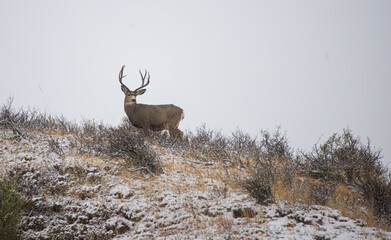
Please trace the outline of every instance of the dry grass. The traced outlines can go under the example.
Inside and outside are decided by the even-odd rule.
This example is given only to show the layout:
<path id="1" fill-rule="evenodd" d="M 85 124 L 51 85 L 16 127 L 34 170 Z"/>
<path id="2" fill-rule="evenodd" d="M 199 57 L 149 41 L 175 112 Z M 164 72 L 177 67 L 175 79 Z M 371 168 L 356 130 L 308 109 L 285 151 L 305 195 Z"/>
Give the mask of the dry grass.
<path id="1" fill-rule="evenodd" d="M 146 179 L 140 175 L 143 179 L 144 183 L 143 191 L 145 195 L 151 195 L 165 191 L 171 191 L 177 194 L 182 194 L 196 191 L 205 192 L 209 192 L 216 196 L 227 195 L 228 191 L 235 192 L 240 191 L 241 189 L 236 179 L 231 176 L 239 173 L 240 169 L 235 166 L 226 167 L 224 164 L 218 162 L 211 165 L 206 164 L 195 159 L 189 159 L 184 160 L 181 155 L 174 152 L 169 148 L 165 147 L 157 147 L 156 150 L 159 155 L 163 159 L 162 164 L 165 171 L 165 175 L 153 177 Z M 136 177 L 132 174 L 128 176 L 121 176 L 130 179 Z M 175 176 L 175 178 L 171 177 L 164 177 L 167 176 Z"/>
<path id="2" fill-rule="evenodd" d="M 232 239 L 232 236 L 231 238 L 234 222 L 233 220 L 234 219 L 223 216 L 219 216 L 214 219 L 214 224 L 216 227 L 220 235 L 224 235 L 226 238 L 227 239 Z"/>
<path id="3" fill-rule="evenodd" d="M 316 204 L 326 206 L 340 211 L 342 215 L 354 219 L 363 219 L 370 227 L 379 227 L 379 221 L 374 217 L 373 210 L 364 203 L 361 196 L 351 188 L 343 184 L 337 184 L 320 179 L 290 171 L 287 167 L 287 159 L 282 159 L 274 156 L 273 160 L 275 169 L 275 178 L 271 186 L 272 192 L 276 202 L 287 201 L 293 204 Z M 228 166 L 220 162 L 215 162 L 211 165 L 201 162 L 197 162 L 194 158 L 190 158 L 186 161 L 177 161 L 179 157 L 165 149 L 161 149 L 158 153 L 165 157 L 163 163 L 167 174 L 182 173 L 186 175 L 186 179 L 193 177 L 197 180 L 183 184 L 183 179 L 179 179 L 179 182 L 172 182 L 171 189 L 177 193 L 181 193 L 198 190 L 203 191 L 211 191 L 205 184 L 205 179 L 212 179 L 218 182 L 224 183 L 224 187 L 213 187 L 212 190 L 216 194 L 224 194 L 229 188 L 229 191 L 241 191 L 242 189 L 238 183 L 238 179 L 233 176 L 248 176 L 248 171 L 235 165 Z M 254 167 L 255 162 L 250 159 L 243 159 L 242 162 L 247 162 L 249 167 Z M 222 218 L 221 223 L 219 228 L 224 228 L 224 219 Z M 383 223 L 382 228 L 386 230 L 391 229 Z M 289 164 L 293 164 L 292 160 L 288 159 Z M 288 174 L 292 174 L 291 178 L 287 177 Z"/>
<path id="4" fill-rule="evenodd" d="M 379 228 L 389 231 L 391 230 L 391 226 L 384 223 L 383 224 L 378 221 L 374 215 L 374 210 L 366 205 L 359 194 L 355 192 L 347 186 L 342 184 L 336 187 L 334 191 L 330 195 L 323 203 L 314 203 L 314 198 L 311 190 L 320 186 L 324 186 L 325 183 L 316 179 L 309 177 L 305 177 L 295 176 L 294 183 L 291 188 L 282 181 L 278 181 L 273 184 L 272 192 L 277 202 L 287 201 L 293 204 L 297 203 L 308 204 L 317 204 L 339 210 L 343 216 L 353 219 L 360 219 L 365 221 L 368 226 Z"/>
<path id="5" fill-rule="evenodd" d="M 286 201 L 293 203 L 304 201 L 304 202 L 308 201 L 308 196 L 307 196 L 292 188 L 288 186 L 284 183 L 280 181 L 277 182 L 272 185 L 272 192 L 277 202 Z"/>
<path id="6" fill-rule="evenodd" d="M 77 163 L 85 168 L 92 167 L 98 168 L 124 166 L 116 174 L 121 178 L 127 180 L 129 186 L 133 186 L 133 180 L 143 181 L 142 188 L 146 195 L 168 190 L 179 194 L 191 191 L 208 191 L 217 195 L 224 195 L 228 192 L 243 191 L 243 180 L 251 180 L 245 189 L 256 198 L 265 195 L 268 202 L 288 201 L 292 203 L 317 204 L 339 209 L 345 217 L 364 219 L 371 227 L 381 224 L 387 229 L 391 229 L 385 222 L 391 221 L 390 210 L 386 206 L 391 200 L 391 183 L 385 174 L 386 170 L 379 162 L 381 158 L 380 151 L 373 150 L 369 143 L 365 146 L 347 130 L 340 136 L 334 134 L 324 145 L 317 145 L 312 152 L 294 156 L 286 137 L 279 129 L 273 134 L 263 131 L 259 139 L 237 130 L 228 138 L 219 131 L 208 130 L 205 125 L 197 129 L 196 133 L 187 133 L 183 142 L 170 141 L 166 133 L 156 133 L 140 134 L 125 121 L 117 127 L 109 127 L 93 121 L 86 121 L 80 125 L 68 121 L 62 117 L 55 117 L 32 110 L 13 110 L 12 99 L 0 108 L 0 129 L 6 129 L 13 132 L 15 144 L 25 151 L 34 151 L 29 144 L 24 144 L 22 140 L 37 133 L 46 136 L 49 147 L 63 159 L 64 150 L 55 138 L 68 138 L 71 143 L 71 148 L 66 154 L 78 160 L 71 173 L 75 179 L 84 179 L 86 174 L 78 168 Z M 132 171 L 132 168 L 141 168 L 147 166 L 151 171 Z M 164 174 L 159 176 L 161 172 L 175 177 L 166 178 Z M 258 195 L 260 189 L 265 192 Z M 335 165 L 335 160 L 340 165 Z"/>
<path id="7" fill-rule="evenodd" d="M 220 191 L 215 187 L 220 185 L 224 185 L 221 189 L 221 192 L 227 191 L 223 189 L 224 187 L 228 188 L 232 191 L 239 191 L 240 187 L 234 177 L 229 174 L 232 173 L 237 172 L 237 167 L 233 166 L 228 168 L 220 163 L 216 163 L 212 165 L 205 165 L 201 162 L 197 162 L 196 160 L 191 160 L 179 161 L 174 159 L 162 161 L 167 174 L 181 174 L 183 177 L 183 179 L 179 178 L 179 183 L 174 183 L 177 190 L 181 192 L 196 191 L 209 191 L 213 189 L 216 191 Z M 211 185 L 210 181 L 214 182 L 212 189 L 210 185 Z M 184 184 L 183 181 L 187 181 L 191 183 Z"/>
<path id="8" fill-rule="evenodd" d="M 332 207 L 330 208 L 338 209 L 343 215 L 352 219 L 361 219 L 365 221 L 370 226 L 376 226 L 376 222 L 373 213 L 373 209 L 367 209 L 360 195 L 356 193 L 351 190 L 345 185 L 338 186 L 333 194 L 327 203 L 327 206 Z"/>

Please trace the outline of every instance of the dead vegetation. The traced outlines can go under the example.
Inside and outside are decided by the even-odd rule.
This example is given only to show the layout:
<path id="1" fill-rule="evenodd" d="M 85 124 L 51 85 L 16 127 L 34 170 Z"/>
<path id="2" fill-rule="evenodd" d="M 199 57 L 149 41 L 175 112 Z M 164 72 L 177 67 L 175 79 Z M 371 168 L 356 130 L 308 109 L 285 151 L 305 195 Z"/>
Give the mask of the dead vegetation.
<path id="1" fill-rule="evenodd" d="M 388 171 L 381 163 L 381 152 L 370 145 L 370 141 L 364 144 L 347 129 L 340 135 L 334 134 L 323 143 L 315 145 L 311 151 L 295 153 L 289 145 L 287 137 L 279 128 L 273 133 L 261 131 L 259 137 L 254 137 L 238 129 L 228 137 L 217 131 L 208 129 L 204 124 L 193 133 L 185 133 L 183 141 L 171 140 L 166 132 L 141 132 L 133 128 L 126 119 L 118 127 L 112 127 L 93 121 L 84 121 L 81 125 L 71 122 L 62 117 L 55 117 L 32 110 L 16 110 L 12 108 L 12 98 L 0 108 L 0 129 L 9 129 L 13 131 L 17 139 L 28 138 L 32 132 L 41 132 L 49 135 L 48 143 L 53 152 L 63 156 L 64 150 L 56 135 L 72 135 L 72 147 L 84 156 L 104 156 L 121 165 L 131 174 L 135 171 L 155 176 L 166 171 L 172 171 L 196 174 L 202 166 L 202 174 L 208 174 L 208 168 L 217 168 L 221 174 L 213 177 L 225 182 L 232 189 L 236 188 L 246 191 L 261 204 L 266 204 L 286 201 L 292 204 L 314 204 L 332 207 L 341 211 L 344 215 L 354 219 L 358 218 L 362 219 L 372 226 L 381 226 L 386 229 L 390 229 L 391 221 L 391 177 Z M 160 154 L 169 154 L 182 157 L 186 162 L 179 164 L 174 161 L 164 167 L 161 161 Z M 222 217 L 215 223 L 221 232 L 230 237 L 230 221 Z M 205 189 L 207 184 L 200 179 L 195 186 L 187 186 L 177 185 L 176 192 L 182 192 L 191 187 Z M 226 189 L 214 189 L 219 194 L 226 194 Z M 153 145 L 160 147 L 158 151 Z M 151 186 L 156 183 L 150 181 Z"/>
<path id="2" fill-rule="evenodd" d="M 103 124 L 85 120 L 82 124 L 78 124 L 68 121 L 63 117 L 53 117 L 50 115 L 40 113 L 36 110 L 26 110 L 22 109 L 16 110 L 12 108 L 12 98 L 0 108 L 0 129 L 11 129 L 18 138 L 29 138 L 29 132 L 41 132 L 49 135 L 48 143 L 52 150 L 60 155 L 63 155 L 62 145 L 52 136 L 59 135 L 70 134 L 74 139 L 71 144 L 82 154 L 99 156 L 104 155 L 109 157 L 115 160 L 119 158 L 125 161 L 124 166 L 132 170 L 138 170 L 148 172 L 152 174 L 158 174 L 163 171 L 159 157 L 149 144 L 146 142 L 146 138 L 128 124 L 126 121 L 118 127 L 110 127 Z"/>

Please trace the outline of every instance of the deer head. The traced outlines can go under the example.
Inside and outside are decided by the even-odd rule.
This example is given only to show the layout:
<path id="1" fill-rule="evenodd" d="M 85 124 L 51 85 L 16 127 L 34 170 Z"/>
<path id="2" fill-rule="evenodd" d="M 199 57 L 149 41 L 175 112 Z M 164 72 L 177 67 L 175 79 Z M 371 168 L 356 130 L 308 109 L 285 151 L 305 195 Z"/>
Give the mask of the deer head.
<path id="1" fill-rule="evenodd" d="M 125 96 L 125 104 L 127 103 L 129 104 L 136 103 L 136 96 L 144 94 L 146 91 L 147 90 L 142 88 L 145 88 L 150 82 L 150 74 L 145 69 L 145 74 L 143 75 L 139 69 L 139 73 L 140 73 L 142 79 L 142 83 L 141 86 L 133 91 L 129 90 L 129 89 L 124 83 L 123 85 L 122 79 L 127 76 L 125 75 L 124 77 L 123 72 L 125 65 L 123 65 L 119 73 L 119 81 L 121 85 L 121 90 L 124 92 Z M 144 83 L 147 76 L 148 73 L 147 83 L 145 85 Z"/>

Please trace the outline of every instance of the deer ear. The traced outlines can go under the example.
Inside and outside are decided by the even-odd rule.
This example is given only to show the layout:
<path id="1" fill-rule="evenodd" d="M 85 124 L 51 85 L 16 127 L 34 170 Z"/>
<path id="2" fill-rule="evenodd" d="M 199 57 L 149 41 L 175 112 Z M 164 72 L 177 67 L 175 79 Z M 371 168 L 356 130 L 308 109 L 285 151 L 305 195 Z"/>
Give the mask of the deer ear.
<path id="1" fill-rule="evenodd" d="M 129 90 L 125 85 L 121 85 L 121 90 L 126 94 Z"/>
<path id="2" fill-rule="evenodd" d="M 141 95 L 145 93 L 146 89 L 142 89 L 142 90 L 137 91 L 137 95 Z"/>

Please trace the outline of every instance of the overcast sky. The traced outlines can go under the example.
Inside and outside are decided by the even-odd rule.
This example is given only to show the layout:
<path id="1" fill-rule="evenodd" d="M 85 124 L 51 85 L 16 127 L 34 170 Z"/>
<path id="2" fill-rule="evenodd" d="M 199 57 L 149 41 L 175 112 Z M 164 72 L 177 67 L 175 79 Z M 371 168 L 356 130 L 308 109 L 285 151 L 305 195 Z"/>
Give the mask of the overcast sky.
<path id="1" fill-rule="evenodd" d="M 124 83 L 132 90 L 140 85 L 139 69 L 147 69 L 151 75 L 151 82 L 144 95 L 138 97 L 138 103 L 159 104 L 172 103 L 185 109 L 185 118 L 179 128 L 193 131 L 203 123 L 228 135 L 238 127 L 254 136 L 262 129 L 274 131 L 279 124 L 286 133 L 293 147 L 310 150 L 322 135 L 322 142 L 335 132 L 340 133 L 348 127 L 365 142 L 368 136 L 375 147 L 383 149 L 386 163 L 391 161 L 391 1 L 361 1 L 357 0 L 313 1 L 250 1 L 243 0 L 173 1 L 55 1 L 49 0 L 27 1 L 0 1 L 0 102 L 4 104 L 9 96 L 14 96 L 14 107 L 35 107 L 51 114 L 63 115 L 71 120 L 92 119 L 116 126 L 124 115 L 123 96 L 118 79 L 118 73 L 122 65 L 126 64 Z"/>

